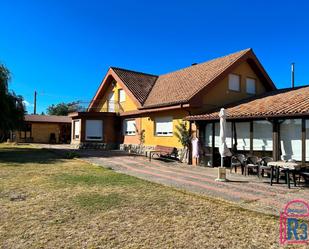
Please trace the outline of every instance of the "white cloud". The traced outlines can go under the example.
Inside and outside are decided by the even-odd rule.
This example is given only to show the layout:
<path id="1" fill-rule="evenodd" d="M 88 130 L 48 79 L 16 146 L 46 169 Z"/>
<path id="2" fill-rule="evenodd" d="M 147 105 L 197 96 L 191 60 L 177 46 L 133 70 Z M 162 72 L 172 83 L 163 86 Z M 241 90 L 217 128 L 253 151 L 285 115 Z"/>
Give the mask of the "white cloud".
<path id="1" fill-rule="evenodd" d="M 26 100 L 23 100 L 23 105 L 24 103 L 25 107 L 32 107 L 35 105 L 30 103 Z"/>

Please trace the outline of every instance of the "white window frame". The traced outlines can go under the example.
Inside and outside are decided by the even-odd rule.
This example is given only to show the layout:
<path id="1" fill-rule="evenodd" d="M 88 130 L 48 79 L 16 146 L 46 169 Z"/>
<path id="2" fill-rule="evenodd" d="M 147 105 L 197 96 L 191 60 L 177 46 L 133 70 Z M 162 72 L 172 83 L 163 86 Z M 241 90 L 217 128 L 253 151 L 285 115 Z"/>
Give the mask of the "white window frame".
<path id="1" fill-rule="evenodd" d="M 248 77 L 246 79 L 246 92 L 249 94 L 256 94 L 256 79 Z"/>
<path id="2" fill-rule="evenodd" d="M 126 136 L 132 136 L 136 135 L 136 123 L 135 119 L 125 119 L 123 122 L 123 135 Z"/>
<path id="3" fill-rule="evenodd" d="M 80 139 L 80 135 L 81 131 L 80 128 L 81 120 L 79 119 L 75 120 L 73 120 L 73 138 L 74 140 L 78 140 Z M 76 132 L 78 129 L 78 133 Z M 75 124 L 79 123 L 78 124 L 78 125 Z"/>
<path id="4" fill-rule="evenodd" d="M 229 90 L 239 92 L 241 91 L 241 85 L 240 87 L 241 80 L 241 76 L 237 74 L 229 74 L 228 77 L 228 86 Z M 236 85 L 237 83 L 237 87 Z"/>
<path id="5" fill-rule="evenodd" d="M 155 118 L 155 123 L 154 121 L 155 129 L 155 135 L 158 136 L 163 136 L 168 137 L 173 136 L 173 117 L 158 117 L 160 118 Z"/>
<path id="6" fill-rule="evenodd" d="M 103 139 L 103 121 L 101 120 L 97 120 L 87 119 L 85 122 L 85 140 L 88 141 L 102 141 Z M 90 136 L 93 134 L 88 135 L 88 131 L 90 133 L 93 133 L 88 130 L 91 123 L 92 123 L 92 126 L 96 125 L 94 124 L 98 125 L 99 128 L 97 128 L 101 134 L 97 136 Z"/>
<path id="7" fill-rule="evenodd" d="M 118 92 L 119 103 L 125 102 L 126 100 L 126 94 L 124 90 L 123 89 L 119 89 Z"/>

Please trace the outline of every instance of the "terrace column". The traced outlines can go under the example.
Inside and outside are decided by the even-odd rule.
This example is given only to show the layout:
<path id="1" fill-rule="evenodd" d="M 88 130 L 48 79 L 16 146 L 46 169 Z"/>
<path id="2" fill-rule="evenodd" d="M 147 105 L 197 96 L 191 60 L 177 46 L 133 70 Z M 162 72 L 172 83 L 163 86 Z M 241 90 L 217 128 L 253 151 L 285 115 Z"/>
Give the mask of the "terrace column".
<path id="1" fill-rule="evenodd" d="M 277 119 L 275 119 L 272 121 L 273 127 L 273 159 L 277 161 L 277 160 L 281 159 L 278 157 L 280 157 L 279 152 L 280 152 L 279 129 L 279 123 Z"/>

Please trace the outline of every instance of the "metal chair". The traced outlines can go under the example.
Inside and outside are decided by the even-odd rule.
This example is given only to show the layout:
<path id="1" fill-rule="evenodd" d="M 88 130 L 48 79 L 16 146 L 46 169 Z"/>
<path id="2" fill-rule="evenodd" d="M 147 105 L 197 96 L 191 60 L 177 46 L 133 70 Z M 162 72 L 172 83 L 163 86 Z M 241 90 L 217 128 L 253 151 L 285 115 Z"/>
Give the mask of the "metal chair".
<path id="1" fill-rule="evenodd" d="M 245 155 L 241 154 L 236 154 L 238 155 L 233 155 L 231 158 L 231 164 L 230 171 L 231 173 L 233 168 L 235 169 L 235 173 L 237 173 L 237 167 L 241 167 L 241 171 L 243 175 L 244 173 L 245 163 L 246 159 Z"/>
<path id="2" fill-rule="evenodd" d="M 249 175 L 250 170 L 252 173 L 255 170 L 257 174 L 258 178 L 259 176 L 259 167 L 260 159 L 256 156 L 250 156 L 247 158 L 247 162 L 245 166 L 245 174 Z"/>
<path id="3" fill-rule="evenodd" d="M 273 158 L 269 157 L 263 157 L 260 162 L 259 172 L 259 176 L 262 176 L 263 177 L 265 172 L 268 172 L 270 175 L 272 168 L 272 167 L 267 165 L 269 164 L 268 163 L 273 161 Z"/>

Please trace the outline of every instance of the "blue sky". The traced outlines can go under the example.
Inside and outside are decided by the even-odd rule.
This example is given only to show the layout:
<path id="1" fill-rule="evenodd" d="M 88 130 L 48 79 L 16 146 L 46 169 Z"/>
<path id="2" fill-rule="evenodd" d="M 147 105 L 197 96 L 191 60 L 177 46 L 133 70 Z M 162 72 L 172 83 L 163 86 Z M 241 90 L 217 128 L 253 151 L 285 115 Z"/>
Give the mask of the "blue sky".
<path id="1" fill-rule="evenodd" d="M 201 62 L 246 48 L 252 47 L 278 88 L 290 87 L 290 62 L 296 62 L 296 85 L 309 85 L 309 4 L 305 1 L 237 1 L 180 1 L 120 1 L 95 1 L 63 0 L 25 1 L 1 0 L 0 31 L 0 62 L 5 64 L 12 72 L 11 89 L 20 94 L 30 103 L 29 112 L 32 112 L 33 96 L 34 89 L 38 91 L 38 112 L 44 111 L 49 104 L 81 100 L 86 103 L 90 101 L 110 65 L 156 74 L 161 74 L 191 65 L 194 62 Z"/>

